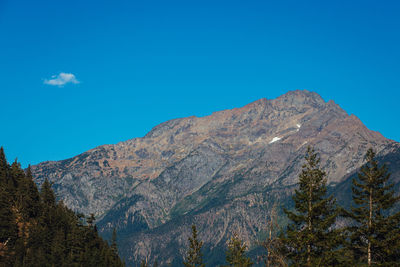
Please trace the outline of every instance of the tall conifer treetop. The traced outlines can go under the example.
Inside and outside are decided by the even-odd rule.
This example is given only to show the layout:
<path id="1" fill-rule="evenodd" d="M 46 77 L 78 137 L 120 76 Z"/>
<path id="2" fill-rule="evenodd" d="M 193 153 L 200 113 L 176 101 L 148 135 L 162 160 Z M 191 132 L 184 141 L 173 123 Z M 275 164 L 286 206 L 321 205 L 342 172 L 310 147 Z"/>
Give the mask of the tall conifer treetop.
<path id="1" fill-rule="evenodd" d="M 205 265 L 203 262 L 201 249 L 203 245 L 203 242 L 198 240 L 196 225 L 192 225 L 191 229 L 192 231 L 192 236 L 188 238 L 189 244 L 189 249 L 188 249 L 186 258 L 183 263 L 186 267 L 204 267 Z"/>
<path id="2" fill-rule="evenodd" d="M 253 263 L 250 258 L 246 256 L 247 246 L 247 245 L 242 242 L 237 233 L 234 233 L 228 243 L 228 248 L 226 252 L 226 261 L 228 262 L 228 266 L 239 267 L 249 267 L 253 265 Z"/>
<path id="3" fill-rule="evenodd" d="M 305 157 L 306 162 L 303 166 L 299 178 L 299 189 L 296 189 L 293 198 L 295 205 L 295 211 L 284 210 L 288 217 L 290 222 L 287 228 L 286 236 L 282 237 L 286 247 L 287 256 L 290 265 L 297 266 L 330 266 L 338 264 L 337 249 L 339 245 L 340 236 L 338 231 L 331 229 L 339 213 L 339 211 L 332 196 L 327 197 L 326 178 L 326 173 L 319 168 L 320 159 L 312 147 L 308 147 Z"/>
<path id="4" fill-rule="evenodd" d="M 349 248 L 353 250 L 355 264 L 366 264 L 369 266 L 379 265 L 386 266 L 394 266 L 398 264 L 400 257 L 400 212 L 394 214 L 389 216 L 389 210 L 394 207 L 395 203 L 399 201 L 399 197 L 394 197 L 393 184 L 388 183 L 390 176 L 386 165 L 379 166 L 374 150 L 371 147 L 366 154 L 366 159 L 367 163 L 363 166 L 358 174 L 358 179 L 353 179 L 353 200 L 355 205 L 351 209 L 350 217 L 355 221 L 355 225 L 349 228 L 351 233 L 350 240 L 351 244 Z"/>

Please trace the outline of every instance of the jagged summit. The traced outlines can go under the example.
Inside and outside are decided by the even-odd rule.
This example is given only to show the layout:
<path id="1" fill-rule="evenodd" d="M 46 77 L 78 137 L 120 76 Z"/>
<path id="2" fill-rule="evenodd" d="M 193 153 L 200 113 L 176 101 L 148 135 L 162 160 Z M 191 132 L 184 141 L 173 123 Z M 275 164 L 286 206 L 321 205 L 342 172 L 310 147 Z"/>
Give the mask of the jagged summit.
<path id="1" fill-rule="evenodd" d="M 326 103 L 319 94 L 306 90 L 293 90 L 295 91 L 290 91 L 287 93 L 277 98 L 276 100 L 279 101 L 284 104 L 288 104 L 296 106 L 304 104 L 314 105 L 317 106 L 321 106 L 325 104 Z"/>
<path id="2" fill-rule="evenodd" d="M 155 138 L 175 128 L 176 126 L 185 124 L 186 130 L 198 123 L 202 126 L 195 129 L 202 132 L 225 127 L 224 125 L 229 124 L 237 126 L 243 125 L 250 122 L 254 123 L 257 121 L 269 120 L 271 122 L 276 119 L 283 120 L 287 117 L 292 117 L 296 115 L 303 114 L 312 110 L 328 111 L 337 116 L 345 117 L 348 114 L 332 101 L 326 102 L 316 93 L 305 90 L 291 91 L 275 99 L 270 100 L 263 98 L 248 104 L 243 107 L 214 112 L 213 114 L 203 117 L 195 117 L 195 116 L 184 118 L 170 120 L 154 127 L 145 137 L 150 138 Z M 273 115 L 279 112 L 280 118 L 275 118 Z"/>
<path id="3" fill-rule="evenodd" d="M 69 207 L 87 214 L 94 213 L 99 217 L 99 230 L 105 232 L 115 227 L 127 237 L 122 249 L 123 253 L 137 259 L 145 255 L 152 255 L 157 251 L 164 251 L 168 255 L 169 247 L 184 245 L 184 224 L 196 221 L 200 229 L 206 225 L 215 225 L 204 229 L 204 241 L 222 245 L 232 229 L 239 228 L 248 241 L 257 233 L 256 226 L 263 225 L 267 212 L 264 208 L 290 194 L 301 168 L 303 156 L 308 145 L 314 146 L 320 153 L 322 166 L 328 175 L 328 184 L 335 184 L 345 181 L 363 164 L 365 151 L 372 146 L 382 157 L 400 151 L 399 143 L 384 138 L 381 134 L 368 130 L 356 116 L 348 114 L 332 101 L 325 102 L 318 94 L 305 90 L 295 90 L 270 101 L 264 98 L 239 108 L 220 111 L 204 117 L 190 117 L 171 120 L 156 126 L 144 138 L 136 138 L 113 145 L 100 146 L 70 159 L 56 162 L 45 162 L 32 167 L 33 175 L 39 183 L 46 177 L 53 181 L 56 192 Z"/>

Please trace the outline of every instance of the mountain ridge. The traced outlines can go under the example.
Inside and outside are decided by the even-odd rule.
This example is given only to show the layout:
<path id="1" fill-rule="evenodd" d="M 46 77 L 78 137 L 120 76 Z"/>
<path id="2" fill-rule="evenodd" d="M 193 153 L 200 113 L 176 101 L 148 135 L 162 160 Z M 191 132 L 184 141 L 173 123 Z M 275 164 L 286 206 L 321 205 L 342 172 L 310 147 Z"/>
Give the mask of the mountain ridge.
<path id="1" fill-rule="evenodd" d="M 121 241 L 123 254 L 132 263 L 150 255 L 154 260 L 154 251 L 161 251 L 163 245 L 169 256 L 162 259 L 164 263 L 176 260 L 186 239 L 186 226 L 191 222 L 198 222 L 200 230 L 208 232 L 202 236 L 206 243 L 221 247 L 234 229 L 239 228 L 247 242 L 260 233 L 269 209 L 276 202 L 287 201 L 296 183 L 297 176 L 300 171 L 305 150 L 308 145 L 316 147 L 321 157 L 321 165 L 327 173 L 329 185 L 340 184 L 350 178 L 358 168 L 362 166 L 365 152 L 369 147 L 373 147 L 381 157 L 400 151 L 400 143 L 385 138 L 378 132 L 370 131 L 355 115 L 349 115 L 332 100 L 326 102 L 315 92 L 296 90 L 271 100 L 263 98 L 239 108 L 218 111 L 203 117 L 194 116 L 169 120 L 154 127 L 144 137 L 131 139 L 112 145 L 102 145 L 67 160 L 55 162 L 45 162 L 31 167 L 38 184 L 47 176 L 53 183 L 57 193 L 69 207 L 84 213 L 94 213 L 99 219 L 99 230 L 106 234 L 114 227 L 125 236 Z M 205 228 L 212 223 L 211 229 Z M 176 230 L 170 227 L 176 224 Z"/>

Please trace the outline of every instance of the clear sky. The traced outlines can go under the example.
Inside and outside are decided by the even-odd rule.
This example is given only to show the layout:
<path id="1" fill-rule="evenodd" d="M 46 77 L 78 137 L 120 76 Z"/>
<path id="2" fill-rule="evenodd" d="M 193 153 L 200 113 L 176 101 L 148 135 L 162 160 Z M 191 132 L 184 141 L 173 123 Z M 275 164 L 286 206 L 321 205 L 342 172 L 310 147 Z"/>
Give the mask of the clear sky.
<path id="1" fill-rule="evenodd" d="M 73 156 L 102 144 L 110 144 L 145 135 L 153 126 L 170 119 L 194 115 L 203 116 L 219 110 L 239 107 L 261 98 L 274 98 L 290 90 L 305 89 L 317 92 L 326 100 L 332 99 L 350 114 L 355 114 L 371 129 L 381 132 L 385 137 L 400 141 L 400 114 L 398 106 L 400 91 L 400 1 L 330 1 L 244 0 L 122 1 L 61 0 L 41 1 L 0 0 L 0 145 L 4 146 L 9 162 L 17 158 L 24 166 L 47 160 L 59 160 Z"/>

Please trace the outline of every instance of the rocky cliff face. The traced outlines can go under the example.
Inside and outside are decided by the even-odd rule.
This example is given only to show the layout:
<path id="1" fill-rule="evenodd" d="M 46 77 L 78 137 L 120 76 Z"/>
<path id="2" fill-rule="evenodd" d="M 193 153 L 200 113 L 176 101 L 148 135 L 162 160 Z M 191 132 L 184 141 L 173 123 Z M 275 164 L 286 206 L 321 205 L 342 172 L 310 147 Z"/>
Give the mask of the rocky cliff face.
<path id="1" fill-rule="evenodd" d="M 179 258 L 185 246 L 191 223 L 196 223 L 210 260 L 215 259 L 214 263 L 218 262 L 218 254 L 232 232 L 237 230 L 250 245 L 262 232 L 267 217 L 273 205 L 285 202 L 295 186 L 307 145 L 314 146 L 320 154 L 322 167 L 327 173 L 329 186 L 342 185 L 361 166 L 367 149 L 372 146 L 381 157 L 391 158 L 392 166 L 400 154 L 400 143 L 384 138 L 380 133 L 368 130 L 357 117 L 348 114 L 332 101 L 325 102 L 318 94 L 306 91 L 293 91 L 272 100 L 262 99 L 240 108 L 217 112 L 205 117 L 190 117 L 168 121 L 153 128 L 145 137 L 133 139 L 113 145 L 100 146 L 73 158 L 56 162 L 45 162 L 32 167 L 34 175 L 40 184 L 46 176 L 52 181 L 58 196 L 71 208 L 86 214 L 95 213 L 99 219 L 99 230 L 106 233 L 116 226 L 121 240 L 121 252 L 131 263 L 146 257 L 152 260 L 158 258 L 161 263 L 172 262 Z"/>

